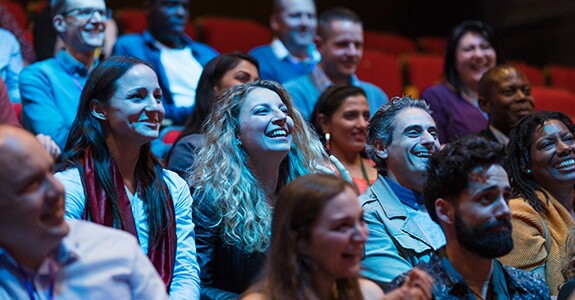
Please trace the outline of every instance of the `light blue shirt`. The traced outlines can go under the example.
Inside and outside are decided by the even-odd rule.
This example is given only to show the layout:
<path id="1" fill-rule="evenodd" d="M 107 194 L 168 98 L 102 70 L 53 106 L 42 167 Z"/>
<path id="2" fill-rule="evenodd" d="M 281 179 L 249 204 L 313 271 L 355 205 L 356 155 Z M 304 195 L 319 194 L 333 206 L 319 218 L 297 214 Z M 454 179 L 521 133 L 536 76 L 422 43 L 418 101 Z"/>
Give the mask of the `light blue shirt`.
<path id="1" fill-rule="evenodd" d="M 199 267 L 197 263 L 194 229 L 194 224 L 192 220 L 192 199 L 186 182 L 175 173 L 164 169 L 164 179 L 171 194 L 174 205 L 176 224 L 177 245 L 176 258 L 170 292 L 170 299 L 199 299 L 200 292 L 199 281 Z M 82 219 L 86 198 L 78 169 L 73 168 L 56 174 L 56 178 L 62 183 L 65 189 L 65 198 L 66 218 L 73 219 Z M 149 236 L 145 203 L 135 194 L 130 198 L 132 211 L 141 248 L 147 253 Z"/>
<path id="2" fill-rule="evenodd" d="M 49 291 L 52 281 L 54 286 L 53 299 L 94 299 L 98 300 L 131 299 L 168 299 L 163 282 L 151 263 L 140 248 L 133 236 L 122 231 L 79 220 L 68 220 L 70 230 L 68 234 L 62 241 L 60 246 L 53 254 L 53 258 L 46 258 L 35 273 L 23 267 L 23 271 L 33 285 L 35 299 L 49 299 Z M 14 258 L 4 249 L 0 247 L 0 299 L 31 299 L 23 283 L 23 274 Z M 50 275 L 50 265 L 54 273 L 53 281 Z"/>
<path id="3" fill-rule="evenodd" d="M 21 100 L 18 81 L 19 75 L 23 67 L 23 60 L 19 43 L 16 37 L 10 32 L 0 27 L 0 75 L 3 79 L 6 85 L 11 102 L 20 104 Z"/>
<path id="4" fill-rule="evenodd" d="M 67 137 L 78 110 L 81 92 L 89 74 L 89 70 L 63 49 L 55 57 L 36 63 L 24 68 L 20 74 L 20 90 L 23 104 L 22 119 L 24 127 L 36 134 L 40 133 L 50 136 L 60 148 L 64 149 Z"/>

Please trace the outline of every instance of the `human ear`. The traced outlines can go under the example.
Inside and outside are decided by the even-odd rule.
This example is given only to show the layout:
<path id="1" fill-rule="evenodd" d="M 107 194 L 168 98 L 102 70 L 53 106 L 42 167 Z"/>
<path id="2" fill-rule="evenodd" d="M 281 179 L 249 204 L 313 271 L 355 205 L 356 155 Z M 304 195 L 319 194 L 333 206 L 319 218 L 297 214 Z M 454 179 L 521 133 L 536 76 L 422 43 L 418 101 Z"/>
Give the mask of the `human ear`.
<path id="1" fill-rule="evenodd" d="M 328 133 L 331 132 L 330 129 L 330 127 L 326 119 L 325 114 L 321 113 L 317 115 L 318 121 L 319 125 L 320 123 L 321 128 L 324 133 Z"/>
<path id="2" fill-rule="evenodd" d="M 378 157 L 385 160 L 388 157 L 388 153 L 386 147 L 383 145 L 381 140 L 377 140 L 375 144 L 376 154 Z"/>
<path id="3" fill-rule="evenodd" d="M 67 28 L 67 25 L 62 15 L 58 14 L 59 15 L 54 16 L 53 20 L 52 20 L 54 28 L 58 33 L 62 33 L 66 32 Z"/>
<path id="4" fill-rule="evenodd" d="M 490 113 L 490 106 L 488 102 L 489 101 L 486 101 L 484 96 L 479 96 L 478 99 L 478 104 L 481 110 L 488 114 Z"/>
<path id="5" fill-rule="evenodd" d="M 438 219 L 447 224 L 453 224 L 454 222 L 454 208 L 451 203 L 441 198 L 438 198 L 435 202 L 435 209 Z"/>
<path id="6" fill-rule="evenodd" d="M 271 28 L 273 32 L 277 32 L 279 30 L 279 26 L 276 14 L 275 13 L 270 16 L 269 24 L 270 22 L 270 28 Z"/>
<path id="7" fill-rule="evenodd" d="M 90 103 L 90 111 L 91 115 L 100 120 L 106 120 L 106 112 L 104 108 L 102 103 L 96 99 L 92 99 Z"/>

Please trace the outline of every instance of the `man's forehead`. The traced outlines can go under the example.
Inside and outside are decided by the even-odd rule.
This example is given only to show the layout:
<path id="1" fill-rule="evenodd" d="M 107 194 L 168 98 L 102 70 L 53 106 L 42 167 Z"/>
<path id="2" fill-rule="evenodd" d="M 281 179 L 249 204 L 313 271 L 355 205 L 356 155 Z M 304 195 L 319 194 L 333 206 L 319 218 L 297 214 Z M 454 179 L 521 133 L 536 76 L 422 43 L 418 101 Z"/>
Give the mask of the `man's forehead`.
<path id="1" fill-rule="evenodd" d="M 483 189 L 489 186 L 504 188 L 510 188 L 508 176 L 505 170 L 501 165 L 497 164 L 490 164 L 492 165 L 477 166 L 470 171 L 468 175 L 468 182 L 467 187 L 470 191 Z"/>
<path id="2" fill-rule="evenodd" d="M 413 108 L 409 107 L 401 110 L 395 117 L 395 125 L 396 130 L 401 132 L 410 127 L 419 127 L 425 129 L 431 128 L 435 128 L 436 124 L 430 114 L 424 110 L 419 108 Z"/>
<path id="3" fill-rule="evenodd" d="M 96 8 L 101 7 L 106 7 L 105 1 L 103 0 L 67 0 L 65 4 L 67 10 L 78 8 L 82 8 L 87 7 L 91 8 L 94 7 Z"/>

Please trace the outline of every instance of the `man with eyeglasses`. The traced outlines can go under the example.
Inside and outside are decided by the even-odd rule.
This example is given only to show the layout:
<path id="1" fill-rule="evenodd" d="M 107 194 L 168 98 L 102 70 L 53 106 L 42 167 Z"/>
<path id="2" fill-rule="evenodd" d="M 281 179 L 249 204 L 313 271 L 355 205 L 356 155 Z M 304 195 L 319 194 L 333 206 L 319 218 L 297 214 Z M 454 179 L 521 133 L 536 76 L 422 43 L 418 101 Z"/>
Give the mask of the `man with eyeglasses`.
<path id="1" fill-rule="evenodd" d="M 189 0 L 144 0 L 144 6 L 146 10 L 148 28 L 141 34 L 132 34 L 121 36 L 116 43 L 112 55 L 129 56 L 134 56 L 150 63 L 158 75 L 160 85 L 162 89 L 165 112 L 165 119 L 170 119 L 174 125 L 183 125 L 194 108 L 196 87 L 204 65 L 218 55 L 217 51 L 205 44 L 194 41 L 184 32 L 189 19 Z"/>
<path id="2" fill-rule="evenodd" d="M 57 33 L 62 39 L 65 45 L 65 50 L 61 50 L 55 57 L 31 65 L 23 69 L 20 75 L 20 88 L 23 106 L 22 119 L 25 128 L 37 134 L 41 133 L 50 136 L 60 148 L 64 148 L 69 130 L 76 116 L 79 104 L 81 92 L 90 72 L 98 63 L 96 56 L 96 50 L 103 45 L 104 37 L 105 23 L 111 16 L 111 12 L 106 6 L 104 0 L 52 0 L 53 25 Z"/>

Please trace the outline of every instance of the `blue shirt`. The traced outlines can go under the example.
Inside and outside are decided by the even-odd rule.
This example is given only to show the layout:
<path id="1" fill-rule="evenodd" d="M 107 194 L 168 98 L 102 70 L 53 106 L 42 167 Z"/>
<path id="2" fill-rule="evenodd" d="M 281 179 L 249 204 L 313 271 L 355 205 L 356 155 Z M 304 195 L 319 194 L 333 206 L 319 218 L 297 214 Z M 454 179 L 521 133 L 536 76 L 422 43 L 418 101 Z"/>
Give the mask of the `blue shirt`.
<path id="1" fill-rule="evenodd" d="M 170 299 L 199 299 L 200 292 L 199 281 L 199 267 L 197 263 L 194 229 L 194 224 L 192 220 L 192 199 L 190 195 L 189 188 L 185 181 L 172 171 L 164 170 L 164 178 L 172 197 L 174 207 L 176 222 L 177 247 L 176 258 L 170 290 Z M 65 187 L 65 200 L 66 218 L 73 219 L 82 219 L 86 198 L 78 169 L 70 169 L 54 175 Z M 145 253 L 148 249 L 148 240 L 147 209 L 144 202 L 136 194 L 129 198 L 140 244 Z M 128 192 L 128 197 L 132 196 Z"/>
<path id="2" fill-rule="evenodd" d="M 20 75 L 20 88 L 23 106 L 22 115 L 22 121 L 25 128 L 36 134 L 40 133 L 50 136 L 60 148 L 64 149 L 67 137 L 78 110 L 81 92 L 89 74 L 89 70 L 63 49 L 53 58 L 35 63 L 23 69 Z M 97 60 L 93 66 L 97 66 Z"/>
<path id="3" fill-rule="evenodd" d="M 176 107 L 171 94 L 167 77 L 160 58 L 160 49 L 154 44 L 157 42 L 149 31 L 145 31 L 141 34 L 130 34 L 121 36 L 117 41 L 113 50 L 113 55 L 124 56 L 133 56 L 148 62 L 157 73 L 160 86 L 162 88 L 165 112 L 165 117 L 172 120 L 175 125 L 183 125 L 192 111 L 194 107 Z M 218 55 L 218 52 L 208 45 L 194 41 L 186 35 L 182 35 L 182 39 L 191 49 L 191 55 L 203 66 Z"/>
<path id="4" fill-rule="evenodd" d="M 23 60 L 19 43 L 17 39 L 12 33 L 0 27 L 0 75 L 3 79 L 6 85 L 11 102 L 20 103 L 21 100 L 18 81 L 19 75 L 23 67 Z"/>
<path id="5" fill-rule="evenodd" d="M 321 59 L 321 56 L 313 43 L 310 44 L 308 50 L 308 59 L 302 61 L 298 61 L 293 57 L 291 55 L 287 49 L 279 39 L 275 39 L 271 44 L 257 47 L 252 50 L 248 53 L 258 60 L 259 64 L 259 70 L 261 79 L 276 81 L 282 83 L 310 73 Z"/>
<path id="6" fill-rule="evenodd" d="M 53 254 L 53 258 L 46 258 L 35 273 L 23 267 L 24 272 L 34 287 L 34 293 L 35 299 L 49 299 L 49 291 L 52 281 L 54 287 L 53 299 L 99 299 L 103 300 L 124 299 L 168 299 L 164 284 L 151 263 L 139 247 L 134 237 L 127 233 L 114 229 L 83 221 L 72 220 L 67 221 L 70 231 Z M 0 299 L 31 299 L 23 283 L 23 274 L 14 258 L 4 249 L 0 247 Z M 50 265 L 52 265 L 55 279 L 51 280 L 50 271 Z"/>
<path id="7" fill-rule="evenodd" d="M 320 66 L 318 66 L 310 74 L 296 78 L 285 83 L 284 86 L 290 95 L 295 106 L 302 115 L 306 121 L 310 121 L 316 103 L 321 93 L 326 89 L 333 84 L 329 79 Z M 361 81 L 354 75 L 352 77 L 352 85 L 363 88 L 366 93 L 371 115 L 375 113 L 380 106 L 388 102 L 388 97 L 380 88 L 370 83 Z"/>

